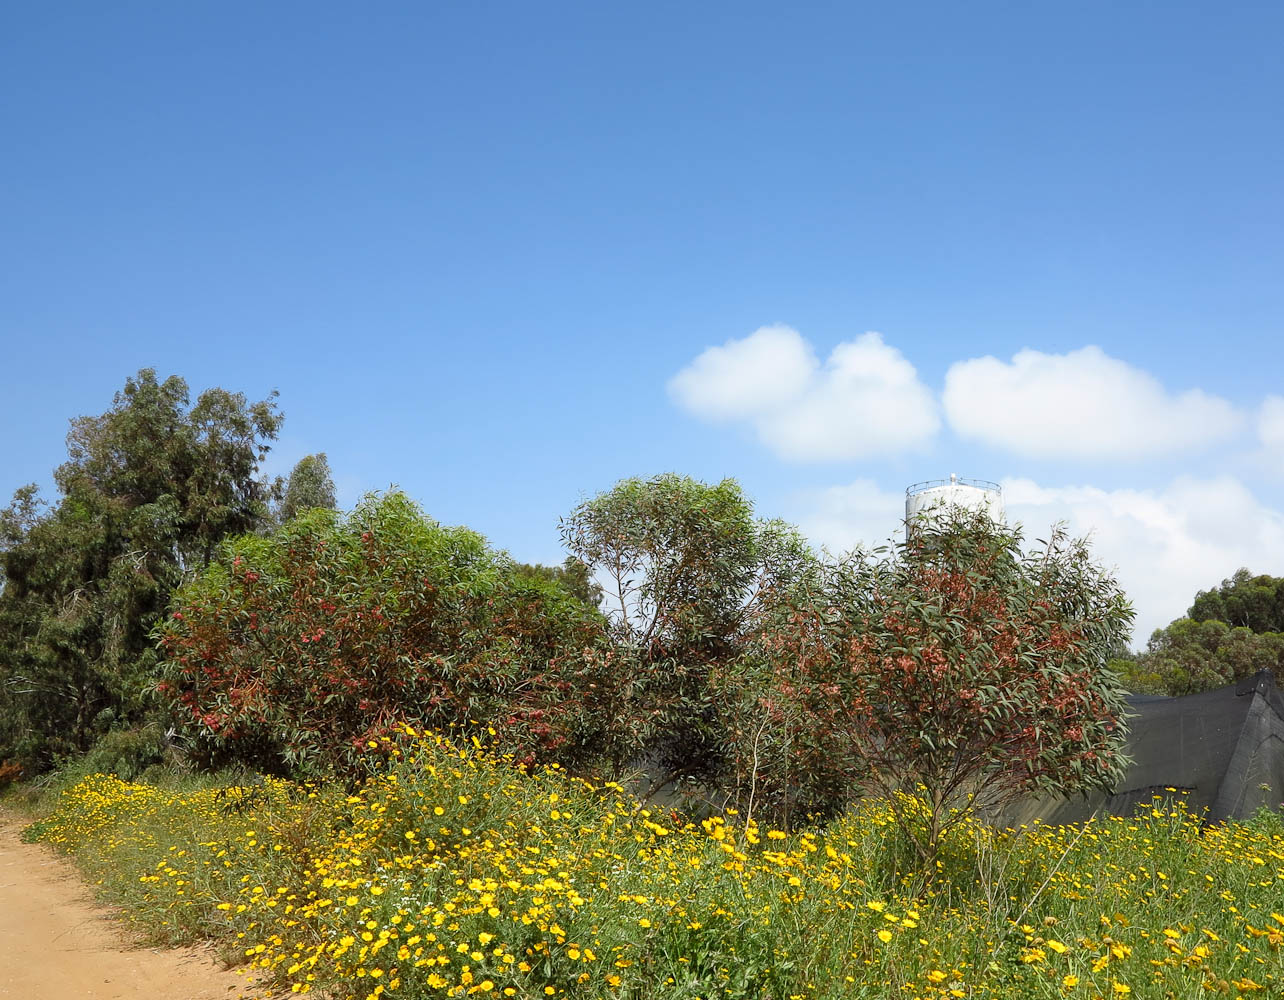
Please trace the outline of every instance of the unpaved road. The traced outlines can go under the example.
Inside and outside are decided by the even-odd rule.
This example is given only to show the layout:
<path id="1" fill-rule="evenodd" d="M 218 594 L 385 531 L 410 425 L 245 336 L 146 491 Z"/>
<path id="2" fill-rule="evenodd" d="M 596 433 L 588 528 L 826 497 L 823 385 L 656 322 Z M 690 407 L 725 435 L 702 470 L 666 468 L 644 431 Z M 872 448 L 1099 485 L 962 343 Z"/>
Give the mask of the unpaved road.
<path id="1" fill-rule="evenodd" d="M 21 843 L 22 819 L 0 810 L 0 998 L 20 1000 L 113 1000 L 117 998 L 156 1000 L 233 1000 L 252 987 L 245 978 L 223 968 L 209 952 L 197 949 L 154 949 L 131 946 L 111 911 L 97 905 L 73 865 L 46 846 Z"/>

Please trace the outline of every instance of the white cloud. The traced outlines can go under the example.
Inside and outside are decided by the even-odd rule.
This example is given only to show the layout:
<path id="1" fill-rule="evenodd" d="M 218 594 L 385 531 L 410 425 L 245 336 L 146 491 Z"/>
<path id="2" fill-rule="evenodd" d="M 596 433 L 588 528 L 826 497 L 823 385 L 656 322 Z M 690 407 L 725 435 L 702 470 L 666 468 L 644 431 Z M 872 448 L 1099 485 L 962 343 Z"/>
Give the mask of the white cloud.
<path id="1" fill-rule="evenodd" d="M 763 328 L 746 338 L 708 349 L 669 381 L 669 393 L 682 408 L 710 420 L 749 420 L 761 440 L 781 458 L 799 461 L 835 461 L 898 452 L 924 446 L 939 429 L 938 405 L 932 393 L 918 378 L 914 366 L 875 332 L 835 346 L 823 368 L 810 345 L 793 328 L 777 326 Z"/>
<path id="2" fill-rule="evenodd" d="M 947 371 L 943 400 L 947 418 L 958 435 L 1028 456 L 1123 459 L 1204 448 L 1233 434 L 1243 426 L 1244 416 L 1226 400 L 1195 389 L 1172 395 L 1149 373 L 1109 356 L 1094 345 L 1060 355 L 1022 349 L 1009 364 L 991 356 L 958 362 Z"/>
<path id="3" fill-rule="evenodd" d="M 1259 411 L 1257 428 L 1259 440 L 1262 446 L 1269 454 L 1278 459 L 1284 460 L 1284 397 L 1272 395 L 1265 399 Z"/>
<path id="4" fill-rule="evenodd" d="M 1241 482 L 1227 475 L 1210 478 L 1180 477 L 1161 490 L 1103 490 L 1092 486 L 1043 487 L 1022 478 L 1003 482 L 1009 521 L 1023 521 L 1028 538 L 1038 535 L 1056 521 L 1066 520 L 1073 535 L 1091 534 L 1093 552 L 1098 560 L 1117 569 L 1118 579 L 1136 608 L 1135 644 L 1142 645 L 1153 630 L 1186 613 L 1197 591 L 1215 586 L 1243 565 L 1257 572 L 1276 572 L 1284 562 L 1284 512 L 1263 506 Z"/>
<path id="5" fill-rule="evenodd" d="M 900 529 L 904 516 L 904 493 L 884 491 L 869 479 L 859 479 L 849 484 L 802 492 L 796 496 L 794 506 L 798 513 L 796 517 L 800 530 L 814 543 L 825 547 L 835 554 L 846 552 L 860 546 L 871 548 L 885 543 Z"/>
<path id="6" fill-rule="evenodd" d="M 797 331 L 786 325 L 763 326 L 745 339 L 727 341 L 722 347 L 709 347 L 668 382 L 669 392 L 678 404 L 695 415 L 717 421 L 749 418 L 797 397 L 806 389 L 819 365 L 813 350 Z"/>
<path id="7" fill-rule="evenodd" d="M 1240 481 L 1228 476 L 1208 478 L 1180 477 L 1161 490 L 1106 490 L 1091 486 L 1045 487 L 1027 479 L 1007 479 L 1002 484 L 1008 522 L 1024 524 L 1027 541 L 1045 537 L 1052 524 L 1064 520 L 1074 536 L 1089 535 L 1094 559 L 1112 569 L 1137 611 L 1133 644 L 1143 646 L 1152 631 L 1185 614 L 1198 590 L 1214 587 L 1243 565 L 1257 572 L 1280 572 L 1284 565 L 1284 512 L 1264 506 Z M 880 545 L 899 528 L 904 515 L 903 494 L 886 492 L 868 479 L 800 494 L 794 518 L 810 540 L 835 552 L 846 551 L 858 544 Z"/>

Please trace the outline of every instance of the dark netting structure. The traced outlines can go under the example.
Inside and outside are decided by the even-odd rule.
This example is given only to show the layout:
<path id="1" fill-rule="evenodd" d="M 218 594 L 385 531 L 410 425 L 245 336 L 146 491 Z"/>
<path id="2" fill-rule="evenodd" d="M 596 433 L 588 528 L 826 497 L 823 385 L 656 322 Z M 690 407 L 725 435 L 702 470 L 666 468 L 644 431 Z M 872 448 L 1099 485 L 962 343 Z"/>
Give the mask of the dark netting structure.
<path id="1" fill-rule="evenodd" d="M 1183 793 L 1188 808 L 1196 816 L 1203 814 L 1209 822 L 1246 818 L 1262 807 L 1278 807 L 1284 799 L 1284 700 L 1269 670 L 1210 692 L 1174 698 L 1143 696 L 1130 696 L 1128 755 L 1134 760 L 1123 781 L 1110 796 L 1102 793 L 1065 799 L 1040 798 L 1016 802 L 998 817 L 1002 825 L 1020 826 L 1037 820 L 1048 825 L 1083 822 L 1095 814 L 1128 816 L 1156 794 L 1171 797 L 1173 788 Z"/>

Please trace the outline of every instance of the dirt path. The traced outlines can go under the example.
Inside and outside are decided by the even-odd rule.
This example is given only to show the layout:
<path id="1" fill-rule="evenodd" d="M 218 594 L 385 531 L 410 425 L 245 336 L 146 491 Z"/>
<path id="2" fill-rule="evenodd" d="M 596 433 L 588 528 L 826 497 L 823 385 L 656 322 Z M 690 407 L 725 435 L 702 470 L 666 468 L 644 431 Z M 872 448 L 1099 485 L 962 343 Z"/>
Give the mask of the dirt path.
<path id="1" fill-rule="evenodd" d="M 142 998 L 149 1000 L 233 1000 L 248 988 L 247 979 L 223 968 L 210 952 L 198 949 L 150 949 L 131 946 L 110 910 L 94 904 L 92 895 L 71 863 L 43 845 L 23 844 L 19 837 L 24 821 L 0 810 L 0 998 L 63 1000 Z"/>

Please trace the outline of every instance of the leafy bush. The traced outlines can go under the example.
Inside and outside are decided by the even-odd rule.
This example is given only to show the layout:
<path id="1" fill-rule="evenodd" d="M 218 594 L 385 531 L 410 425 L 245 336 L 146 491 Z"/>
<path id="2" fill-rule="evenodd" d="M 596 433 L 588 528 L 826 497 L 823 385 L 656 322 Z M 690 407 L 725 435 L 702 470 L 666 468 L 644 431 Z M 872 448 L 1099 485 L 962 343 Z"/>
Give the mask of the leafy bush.
<path id="1" fill-rule="evenodd" d="M 835 808 L 853 788 L 877 792 L 892 806 L 928 866 L 933 862 L 944 829 L 977 808 L 1033 792 L 1064 793 L 1112 785 L 1124 771 L 1124 691 L 1104 664 L 1131 622 L 1132 611 L 1113 580 L 1090 561 L 1085 545 L 1055 531 L 1043 549 L 1022 554 L 1020 534 L 979 515 L 959 512 L 915 526 L 892 552 L 858 553 L 828 568 L 827 577 L 810 595 L 763 624 L 748 658 L 765 677 L 756 740 L 770 746 L 738 744 L 737 754 L 755 759 L 755 776 L 779 809 L 797 813 L 799 806 Z M 900 804 L 918 800 L 925 810 L 923 823 Z"/>
<path id="2" fill-rule="evenodd" d="M 368 498 L 348 516 L 325 510 L 308 511 L 266 537 L 244 536 L 225 546 L 209 569 L 177 594 L 173 612 L 158 633 L 164 657 L 160 689 L 184 734 L 208 763 L 237 759 L 276 773 L 307 773 L 336 767 L 353 772 L 367 742 L 405 722 L 456 732 L 474 729 L 478 720 L 494 720 L 498 741 L 527 760 L 583 761 L 599 753 L 609 738 L 611 686 L 620 680 L 609 671 L 604 619 L 557 584 L 516 570 L 512 563 L 468 529 L 443 527 L 425 516 L 402 493 Z"/>
<path id="3" fill-rule="evenodd" d="M 74 759 L 72 766 L 77 773 L 88 775 L 99 773 L 115 775 L 125 780 L 139 779 L 150 769 L 167 761 L 168 751 L 163 732 L 157 725 L 107 732 L 84 756 Z"/>

